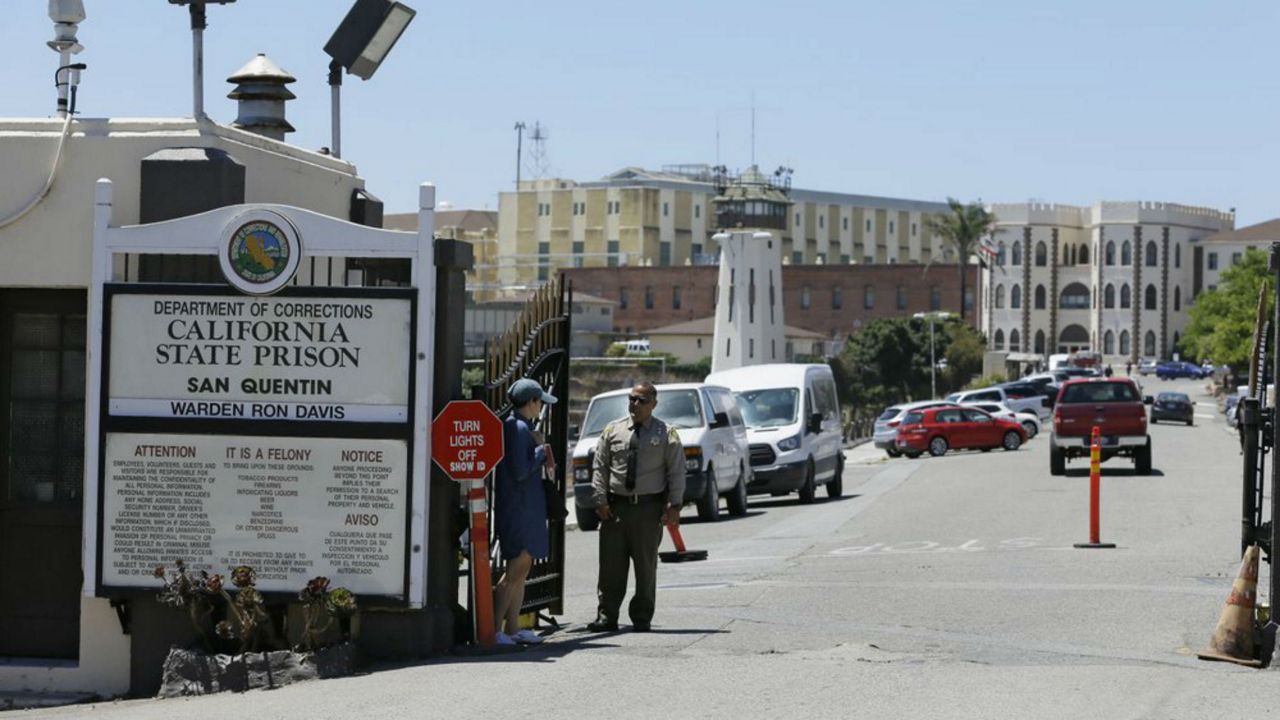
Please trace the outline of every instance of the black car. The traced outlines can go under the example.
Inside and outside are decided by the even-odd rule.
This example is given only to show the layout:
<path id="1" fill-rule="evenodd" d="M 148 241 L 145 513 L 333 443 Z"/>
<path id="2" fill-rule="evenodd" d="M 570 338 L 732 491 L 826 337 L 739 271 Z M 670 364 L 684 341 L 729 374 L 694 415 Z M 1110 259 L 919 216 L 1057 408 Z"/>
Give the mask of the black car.
<path id="1" fill-rule="evenodd" d="M 1193 425 L 1194 411 L 1194 406 L 1187 394 L 1174 392 L 1164 392 L 1157 396 L 1150 412 L 1150 422 L 1154 424 L 1161 420 L 1171 420 L 1184 422 L 1188 426 Z"/>

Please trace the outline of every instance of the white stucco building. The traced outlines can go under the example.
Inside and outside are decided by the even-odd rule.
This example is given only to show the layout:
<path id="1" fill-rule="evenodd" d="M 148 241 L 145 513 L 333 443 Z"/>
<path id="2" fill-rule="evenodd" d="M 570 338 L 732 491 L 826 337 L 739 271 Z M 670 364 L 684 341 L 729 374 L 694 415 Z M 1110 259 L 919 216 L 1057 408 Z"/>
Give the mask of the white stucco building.
<path id="1" fill-rule="evenodd" d="M 1188 321 L 1188 309 L 1196 295 L 1214 284 L 1206 273 L 1212 261 L 1215 275 L 1223 259 L 1211 237 L 1234 230 L 1234 212 L 1158 202 L 1102 202 L 1085 207 L 1032 203 L 992 205 L 998 221 L 995 236 L 997 256 L 982 273 L 980 325 L 991 350 L 1047 354 L 1085 350 L 1101 351 L 1107 363 L 1122 364 L 1145 357 L 1170 358 Z"/>

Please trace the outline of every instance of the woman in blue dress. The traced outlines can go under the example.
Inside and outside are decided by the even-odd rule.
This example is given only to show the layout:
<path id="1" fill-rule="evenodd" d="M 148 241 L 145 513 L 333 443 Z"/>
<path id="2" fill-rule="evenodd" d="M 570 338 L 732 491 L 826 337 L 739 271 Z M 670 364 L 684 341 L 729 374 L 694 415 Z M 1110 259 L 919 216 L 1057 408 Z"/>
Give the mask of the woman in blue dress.
<path id="1" fill-rule="evenodd" d="M 495 610 L 496 642 L 502 645 L 511 645 L 518 642 L 532 644 L 542 642 L 542 638 L 531 630 L 519 628 L 519 611 L 523 604 L 525 582 L 534 558 L 546 558 L 550 553 L 546 511 L 546 500 L 541 474 L 544 467 L 554 467 L 554 458 L 549 445 L 538 445 L 531 428 L 546 405 L 556 403 L 556 398 L 544 391 L 536 381 L 525 378 L 515 382 L 507 392 L 514 410 L 504 422 L 504 456 L 497 469 L 495 493 L 495 522 L 501 556 L 506 563 L 506 569 L 495 590 Z"/>

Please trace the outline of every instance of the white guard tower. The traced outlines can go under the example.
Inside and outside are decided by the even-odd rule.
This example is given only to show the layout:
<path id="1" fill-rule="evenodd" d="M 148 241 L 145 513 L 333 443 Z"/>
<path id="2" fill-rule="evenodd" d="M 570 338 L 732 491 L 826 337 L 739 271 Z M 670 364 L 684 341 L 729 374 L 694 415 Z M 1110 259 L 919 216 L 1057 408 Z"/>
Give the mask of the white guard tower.
<path id="1" fill-rule="evenodd" d="M 785 357 L 784 316 L 781 291 L 781 256 L 777 241 L 768 231 L 735 231 L 714 236 L 721 248 L 712 360 L 712 373 L 757 364 L 783 362 Z"/>
<path id="2" fill-rule="evenodd" d="M 779 167 L 770 178 L 753 165 L 737 177 L 729 177 L 723 166 L 716 167 L 717 196 L 714 201 L 717 227 L 725 229 L 713 237 L 720 245 L 720 263 L 712 359 L 712 372 L 759 364 L 784 362 L 786 357 L 781 265 L 782 244 L 780 239 L 791 203 L 789 199 L 791 168 Z"/>

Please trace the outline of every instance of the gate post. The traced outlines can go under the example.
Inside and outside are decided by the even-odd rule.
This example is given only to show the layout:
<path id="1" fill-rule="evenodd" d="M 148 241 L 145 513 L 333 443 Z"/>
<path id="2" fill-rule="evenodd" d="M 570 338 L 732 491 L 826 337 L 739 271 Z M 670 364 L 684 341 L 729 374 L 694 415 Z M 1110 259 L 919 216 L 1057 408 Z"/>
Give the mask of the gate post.
<path id="1" fill-rule="evenodd" d="M 471 243 L 448 239 L 435 239 L 436 284 L 435 355 L 433 404 L 429 416 L 434 418 L 449 401 L 462 399 L 462 374 L 464 366 L 464 324 L 461 319 L 466 302 L 466 273 L 474 267 L 474 252 Z M 455 635 L 454 608 L 458 606 L 457 538 L 462 529 L 458 523 L 460 502 L 459 487 L 432 462 L 430 480 L 430 517 L 428 522 L 426 591 L 430 610 L 434 614 L 432 649 L 438 651 L 453 647 Z"/>

